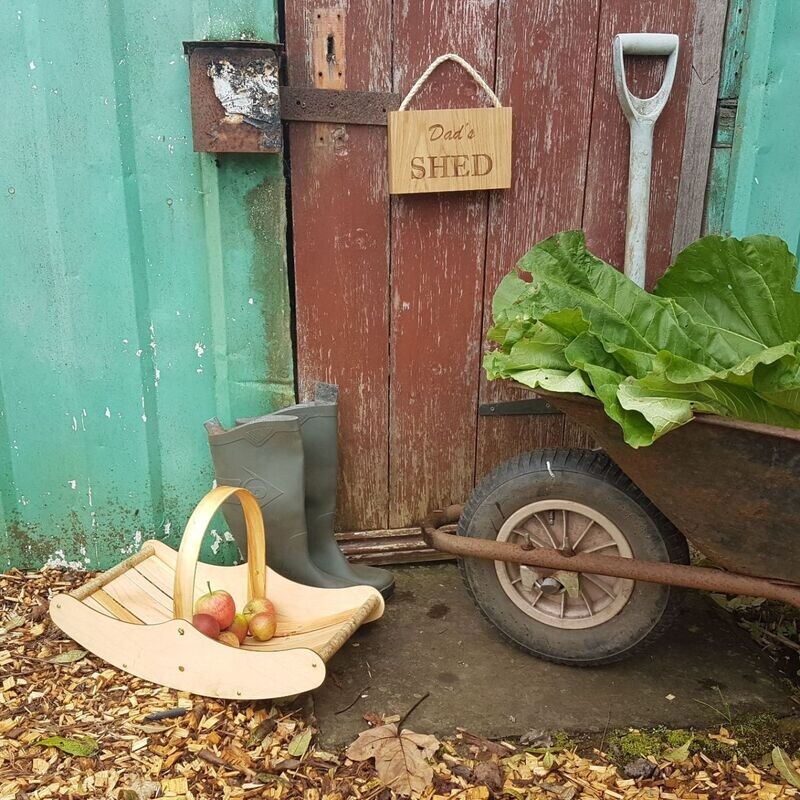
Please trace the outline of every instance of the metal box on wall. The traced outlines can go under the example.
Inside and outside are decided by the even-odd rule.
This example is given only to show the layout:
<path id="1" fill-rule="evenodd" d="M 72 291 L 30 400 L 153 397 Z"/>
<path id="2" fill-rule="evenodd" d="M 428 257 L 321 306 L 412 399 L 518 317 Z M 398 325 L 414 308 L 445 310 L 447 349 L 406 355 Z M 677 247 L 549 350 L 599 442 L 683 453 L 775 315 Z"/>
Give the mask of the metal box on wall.
<path id="1" fill-rule="evenodd" d="M 194 150 L 200 152 L 253 152 L 276 153 L 281 151 L 283 143 L 279 86 L 280 60 L 283 45 L 259 41 L 204 41 L 184 42 L 184 49 L 189 58 L 191 111 Z"/>

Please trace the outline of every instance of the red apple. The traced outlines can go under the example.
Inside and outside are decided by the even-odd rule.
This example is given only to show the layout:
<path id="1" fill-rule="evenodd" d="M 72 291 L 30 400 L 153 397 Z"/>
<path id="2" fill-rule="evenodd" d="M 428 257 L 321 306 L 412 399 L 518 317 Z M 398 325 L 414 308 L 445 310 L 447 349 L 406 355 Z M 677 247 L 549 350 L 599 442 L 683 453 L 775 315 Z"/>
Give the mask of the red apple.
<path id="1" fill-rule="evenodd" d="M 257 598 L 248 602 L 243 609 L 242 612 L 249 624 L 250 619 L 257 614 L 264 612 L 274 614 L 275 610 L 271 601 L 265 598 Z"/>
<path id="2" fill-rule="evenodd" d="M 210 583 L 208 583 L 209 592 L 201 596 L 196 600 L 194 610 L 196 614 L 207 614 L 215 618 L 218 623 L 221 630 L 227 629 L 233 621 L 236 612 L 234 600 L 230 594 L 223 590 L 216 590 L 212 591 Z"/>
<path id="3" fill-rule="evenodd" d="M 252 636 L 260 641 L 266 641 L 272 638 L 276 630 L 276 616 L 273 609 L 272 613 L 265 611 L 254 615 L 249 622 L 249 630 Z"/>
<path id="4" fill-rule="evenodd" d="M 197 613 L 193 615 L 192 624 L 196 629 L 208 637 L 216 639 L 220 634 L 220 627 L 218 622 L 215 617 L 205 613 Z"/>
<path id="5" fill-rule="evenodd" d="M 231 632 L 236 635 L 240 643 L 243 642 L 247 635 L 248 627 L 248 621 L 246 617 L 243 613 L 237 613 L 231 625 L 227 628 L 225 632 Z"/>
<path id="6" fill-rule="evenodd" d="M 218 637 L 218 641 L 228 646 L 239 648 L 240 646 L 240 641 L 237 635 L 233 631 L 227 630 L 220 633 Z"/>

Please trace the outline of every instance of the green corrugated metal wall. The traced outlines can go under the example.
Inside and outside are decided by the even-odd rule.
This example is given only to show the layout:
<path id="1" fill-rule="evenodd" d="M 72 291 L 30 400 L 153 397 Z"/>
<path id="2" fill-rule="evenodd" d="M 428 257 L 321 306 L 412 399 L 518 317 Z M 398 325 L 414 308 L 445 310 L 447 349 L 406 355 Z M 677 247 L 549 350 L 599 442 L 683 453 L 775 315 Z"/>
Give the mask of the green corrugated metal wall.
<path id="1" fill-rule="evenodd" d="M 773 233 L 785 239 L 795 253 L 800 246 L 800 105 L 800 3 L 793 0 L 753 0 L 747 35 L 741 94 L 734 137 L 730 181 L 726 195 L 724 228 L 739 236 L 759 232 Z"/>
<path id="2" fill-rule="evenodd" d="M 731 0 L 720 94 L 721 99 L 707 206 L 707 230 L 741 237 L 755 233 L 769 233 L 783 237 L 795 253 L 800 249 L 800 151 L 797 132 L 800 128 L 800 2 L 785 0 Z"/>
<path id="3" fill-rule="evenodd" d="M 0 535 L 0 565 L 38 566 L 45 562 L 77 562 L 90 568 L 109 566 L 151 535 L 175 542 L 192 506 L 212 484 L 203 421 L 216 413 L 226 422 L 294 400 L 285 243 L 284 186 L 280 156 L 212 156 L 192 152 L 187 70 L 182 40 L 251 38 L 276 39 L 273 0 L 195 0 L 174 4 L 145 0 L 32 1 L 0 4 L 0 48 L 3 53 L 0 201 L 0 512 L 7 536 Z M 218 534 L 211 547 L 221 561 L 235 558 L 234 547 Z"/>

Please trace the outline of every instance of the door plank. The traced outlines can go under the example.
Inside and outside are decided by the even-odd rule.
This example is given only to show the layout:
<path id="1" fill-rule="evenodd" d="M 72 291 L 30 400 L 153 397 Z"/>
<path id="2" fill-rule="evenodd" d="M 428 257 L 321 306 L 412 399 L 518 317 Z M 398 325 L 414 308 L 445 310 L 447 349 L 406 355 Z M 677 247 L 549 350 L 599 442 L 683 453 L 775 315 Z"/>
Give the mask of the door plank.
<path id="1" fill-rule="evenodd" d="M 698 0 L 693 35 L 693 58 L 690 87 L 686 107 L 686 125 L 680 181 L 672 243 L 672 258 L 701 235 L 706 191 L 713 142 L 714 126 L 721 69 L 721 57 L 728 6 L 727 0 Z"/>
<path id="2" fill-rule="evenodd" d="M 389 244 L 385 128 L 370 126 L 291 123 L 290 128 L 291 177 L 296 305 L 298 387 L 301 400 L 313 398 L 314 382 L 321 380 L 336 383 L 340 386 L 340 448 L 337 529 L 384 528 L 388 525 L 388 324 Z M 360 90 L 387 91 L 391 89 L 391 20 L 389 3 L 352 0 L 347 3 L 286 3 L 286 41 L 290 83 L 296 86 L 312 85 Z M 319 49 L 319 31 L 336 31 L 341 23 L 344 29 L 345 43 L 335 42 L 335 60 L 329 60 L 327 46 Z M 326 60 L 324 68 L 315 69 L 315 53 Z"/>
<path id="3" fill-rule="evenodd" d="M 669 3 L 633 2 L 626 0 L 604 0 L 600 21 L 587 187 L 583 227 L 586 231 L 588 244 L 593 253 L 621 269 L 623 265 L 627 198 L 629 138 L 628 125 L 622 114 L 613 84 L 611 44 L 615 33 L 644 31 L 677 33 L 680 38 L 679 60 L 671 96 L 656 125 L 653 158 L 647 269 L 646 284 L 650 289 L 669 264 L 672 246 L 673 223 L 676 211 L 688 92 L 692 65 L 692 32 L 697 0 L 675 0 Z M 649 57 L 626 59 L 628 84 L 632 92 L 640 96 L 650 96 L 658 89 L 663 71 L 664 59 Z"/>
<path id="4" fill-rule="evenodd" d="M 484 307 L 483 341 L 491 324 L 491 298 L 501 279 L 533 244 L 557 231 L 581 225 L 589 139 L 595 54 L 599 13 L 597 0 L 542 0 L 533 4 L 518 0 L 501 5 L 499 27 L 498 84 L 500 98 L 514 107 L 514 128 L 512 189 L 494 193 L 491 197 Z M 479 417 L 476 480 L 513 455 L 538 447 L 561 446 L 565 422 L 561 415 Z M 531 393 L 515 388 L 505 381 L 488 382 L 481 369 L 480 403 L 525 399 Z"/>
<path id="5" fill-rule="evenodd" d="M 425 516 L 431 508 L 465 500 L 473 487 L 483 284 L 488 196 L 482 192 L 447 193 L 392 197 L 390 452 L 390 528 L 408 527 Z M 474 66 L 492 86 L 494 76 L 497 2 L 481 0 L 409 0 L 394 4 L 394 90 L 405 94 L 433 59 L 445 52 L 457 52 Z M 491 104 L 459 65 L 448 62 L 439 67 L 412 102 L 411 109 L 486 106 Z"/>

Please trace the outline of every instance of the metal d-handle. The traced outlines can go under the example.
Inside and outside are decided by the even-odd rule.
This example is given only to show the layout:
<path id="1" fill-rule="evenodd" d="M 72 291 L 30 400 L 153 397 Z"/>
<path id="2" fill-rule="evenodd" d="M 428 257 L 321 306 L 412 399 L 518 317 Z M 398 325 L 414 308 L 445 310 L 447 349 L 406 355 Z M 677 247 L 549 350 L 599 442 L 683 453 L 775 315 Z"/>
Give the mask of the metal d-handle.
<path id="1" fill-rule="evenodd" d="M 652 159 L 653 132 L 655 124 L 667 101 L 673 84 L 678 56 L 679 38 L 676 34 L 654 33 L 624 33 L 615 35 L 613 46 L 613 74 L 619 102 L 630 127 L 630 147 L 628 203 L 624 268 L 625 274 L 638 285 L 643 287 L 645 281 Z M 628 89 L 625 74 L 624 59 L 625 55 L 667 56 L 667 62 L 661 87 L 651 98 L 640 98 L 632 95 Z"/>

